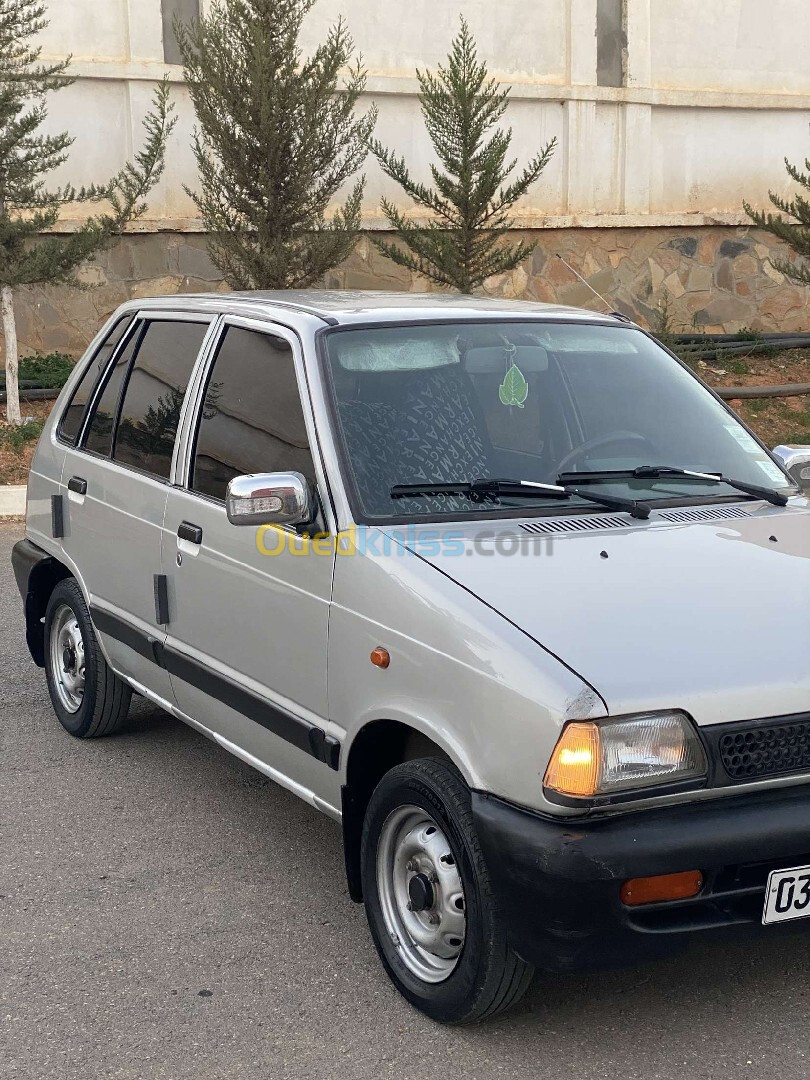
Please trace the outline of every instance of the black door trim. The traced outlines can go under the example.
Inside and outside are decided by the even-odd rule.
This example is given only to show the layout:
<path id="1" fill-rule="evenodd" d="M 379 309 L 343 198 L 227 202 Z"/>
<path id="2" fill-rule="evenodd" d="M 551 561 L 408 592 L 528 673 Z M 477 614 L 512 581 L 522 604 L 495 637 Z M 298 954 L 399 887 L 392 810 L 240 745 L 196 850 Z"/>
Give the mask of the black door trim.
<path id="1" fill-rule="evenodd" d="M 166 626 L 170 621 L 167 576 L 162 574 L 158 575 L 153 575 L 153 583 L 156 621 L 159 626 Z"/>
<path id="2" fill-rule="evenodd" d="M 117 639 L 144 657 L 151 660 L 176 677 L 214 698 L 335 770 L 339 769 L 340 742 L 317 726 L 280 708 L 192 658 L 169 646 L 110 612 L 91 606 L 90 611 L 93 622 L 99 631 Z"/>
<path id="3" fill-rule="evenodd" d="M 161 643 L 157 637 L 150 636 L 128 622 L 105 610 L 90 606 L 91 618 L 97 630 L 114 638 L 130 648 L 140 655 L 156 663 L 160 664 Z"/>
<path id="4" fill-rule="evenodd" d="M 51 520 L 52 534 L 53 538 L 61 538 L 65 536 L 64 519 L 64 513 L 63 496 L 60 494 L 51 495 Z"/>

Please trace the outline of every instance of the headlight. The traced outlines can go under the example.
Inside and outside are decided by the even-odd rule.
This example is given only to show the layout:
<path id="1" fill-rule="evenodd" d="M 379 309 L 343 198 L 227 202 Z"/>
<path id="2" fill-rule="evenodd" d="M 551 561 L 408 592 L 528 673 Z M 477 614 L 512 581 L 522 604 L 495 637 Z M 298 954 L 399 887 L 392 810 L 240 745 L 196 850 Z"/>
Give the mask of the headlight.
<path id="1" fill-rule="evenodd" d="M 591 722 L 574 722 L 565 727 L 552 755 L 544 779 L 544 786 L 566 796 L 588 798 L 701 778 L 707 774 L 707 761 L 703 746 L 688 717 L 680 713 L 661 713 Z"/>

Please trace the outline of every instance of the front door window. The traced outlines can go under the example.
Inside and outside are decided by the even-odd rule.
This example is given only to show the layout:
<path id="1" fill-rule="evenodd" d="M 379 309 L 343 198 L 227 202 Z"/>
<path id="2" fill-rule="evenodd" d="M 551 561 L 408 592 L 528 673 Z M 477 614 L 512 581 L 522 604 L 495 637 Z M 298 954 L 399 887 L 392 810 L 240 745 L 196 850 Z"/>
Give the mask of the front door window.
<path id="1" fill-rule="evenodd" d="M 209 376 L 195 442 L 191 486 L 194 491 L 223 502 L 228 482 L 236 476 L 259 472 L 298 471 L 314 483 L 314 470 L 295 373 L 292 349 L 286 339 L 233 326 L 226 329 Z"/>

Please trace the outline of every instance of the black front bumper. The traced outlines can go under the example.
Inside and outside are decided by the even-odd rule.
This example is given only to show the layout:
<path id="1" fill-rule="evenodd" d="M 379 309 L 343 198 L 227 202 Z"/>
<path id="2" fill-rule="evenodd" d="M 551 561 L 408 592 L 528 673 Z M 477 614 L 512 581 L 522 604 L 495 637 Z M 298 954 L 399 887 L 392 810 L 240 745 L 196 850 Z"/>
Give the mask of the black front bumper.
<path id="1" fill-rule="evenodd" d="M 778 934 L 784 928 L 760 926 L 768 873 L 774 869 L 810 864 L 810 787 L 803 786 L 597 818 L 562 820 L 525 811 L 491 796 L 473 792 L 473 815 L 498 899 L 507 917 L 513 947 L 525 959 L 547 970 L 578 970 L 629 963 L 664 955 L 686 945 L 696 933 L 726 933 L 744 928 Z M 627 908 L 620 900 L 620 885 L 627 879 L 693 870 L 702 870 L 705 885 L 697 897 L 686 900 Z M 790 925 L 810 929 L 810 921 Z"/>

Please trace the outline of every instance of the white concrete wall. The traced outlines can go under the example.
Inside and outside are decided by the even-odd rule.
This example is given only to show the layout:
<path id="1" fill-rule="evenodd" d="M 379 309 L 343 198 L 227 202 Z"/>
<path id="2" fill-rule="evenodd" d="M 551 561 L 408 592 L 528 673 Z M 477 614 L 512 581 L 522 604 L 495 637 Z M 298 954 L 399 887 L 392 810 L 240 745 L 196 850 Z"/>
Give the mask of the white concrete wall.
<path id="1" fill-rule="evenodd" d="M 695 90 L 711 89 L 755 93 L 810 94 L 810 65 L 807 58 L 810 41 L 810 5 L 799 0 L 673 0 L 650 0 L 650 39 L 653 86 L 665 88 Z"/>
<path id="2" fill-rule="evenodd" d="M 445 56 L 462 8 L 493 74 L 514 87 L 508 118 L 515 131 L 514 148 L 522 162 L 555 134 L 561 142 L 553 163 L 519 210 L 518 223 L 527 226 L 741 223 L 743 197 L 764 206 L 768 189 L 790 191 L 781 160 L 786 155 L 800 162 L 810 153 L 810 2 L 795 0 L 626 0 L 628 43 L 626 88 L 596 87 L 596 0 L 507 0 L 495 9 L 489 0 L 413 0 L 405 7 L 388 0 L 320 0 L 304 26 L 303 45 L 308 51 L 341 13 L 346 19 L 369 72 L 369 96 L 381 109 L 377 134 L 425 172 L 430 155 L 415 100 L 414 67 L 433 67 Z M 160 0 L 50 0 L 50 25 L 42 38 L 45 54 L 58 57 L 72 51 L 77 84 L 52 97 L 50 127 L 68 129 L 77 135 L 71 159 L 53 180 L 98 181 L 112 173 L 136 145 L 154 82 L 167 70 L 174 80 L 180 120 L 171 142 L 167 174 L 140 228 L 195 228 L 193 206 L 181 187 L 196 182 L 188 141 L 194 118 L 177 69 L 163 65 Z M 367 224 L 380 224 L 379 196 L 399 196 L 372 161 L 368 163 Z"/>

